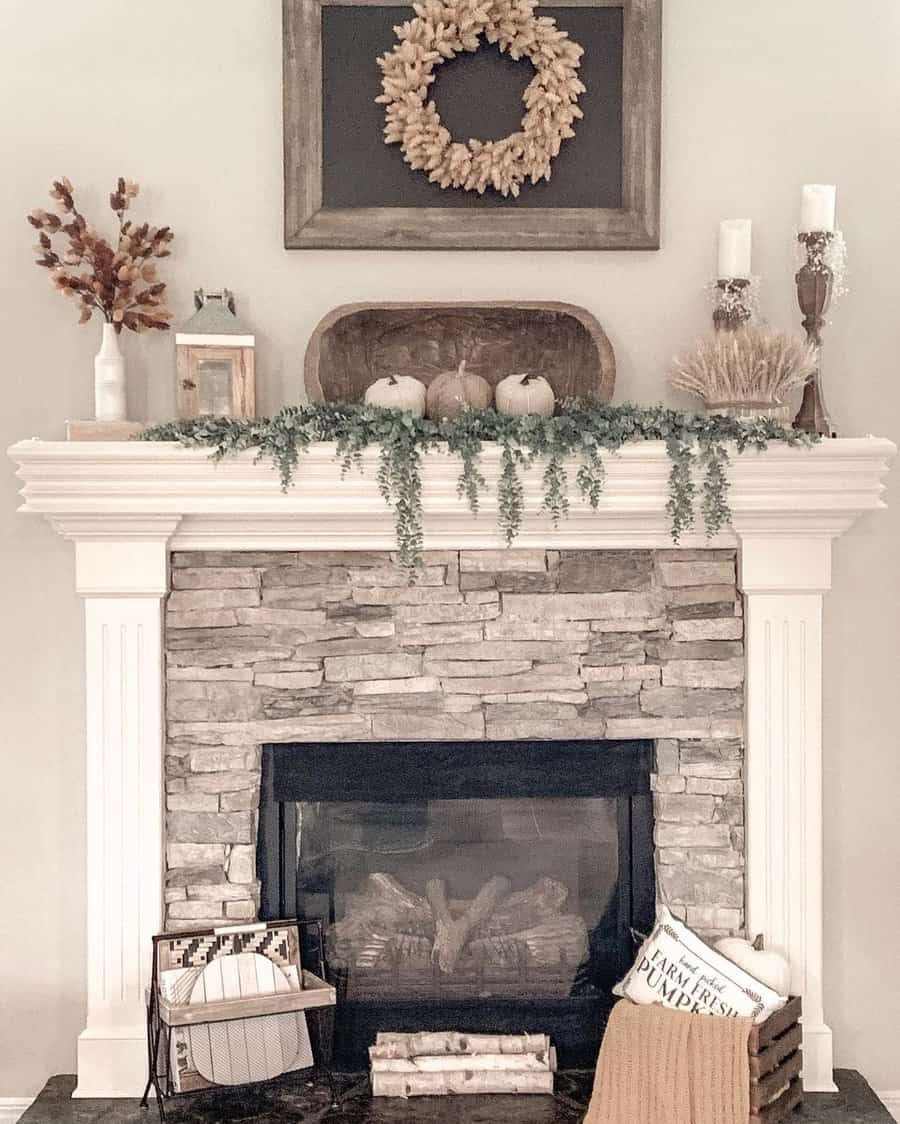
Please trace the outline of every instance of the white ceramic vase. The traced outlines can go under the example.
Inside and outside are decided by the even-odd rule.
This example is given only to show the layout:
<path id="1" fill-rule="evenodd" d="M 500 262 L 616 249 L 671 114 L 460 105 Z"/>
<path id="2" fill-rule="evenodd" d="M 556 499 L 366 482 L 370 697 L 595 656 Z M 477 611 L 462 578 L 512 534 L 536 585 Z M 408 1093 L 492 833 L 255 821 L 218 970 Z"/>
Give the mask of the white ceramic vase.
<path id="1" fill-rule="evenodd" d="M 99 421 L 123 421 L 127 418 L 125 363 L 119 344 L 118 336 L 112 323 L 107 322 L 103 324 L 102 344 L 95 358 L 95 418 Z"/>

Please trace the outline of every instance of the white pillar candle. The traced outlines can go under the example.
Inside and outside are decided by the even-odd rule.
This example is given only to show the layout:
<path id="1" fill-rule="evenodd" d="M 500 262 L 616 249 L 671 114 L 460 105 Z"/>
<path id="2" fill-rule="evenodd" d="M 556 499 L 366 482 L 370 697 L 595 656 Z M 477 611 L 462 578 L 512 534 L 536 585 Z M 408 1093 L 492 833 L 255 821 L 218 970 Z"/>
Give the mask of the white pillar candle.
<path id="1" fill-rule="evenodd" d="M 750 279 L 751 259 L 752 221 L 743 219 L 721 220 L 719 232 L 717 278 L 722 279 Z"/>
<path id="2" fill-rule="evenodd" d="M 800 231 L 804 233 L 817 232 L 834 232 L 835 226 L 836 190 L 835 185 L 807 184 L 802 187 L 801 204 Z"/>

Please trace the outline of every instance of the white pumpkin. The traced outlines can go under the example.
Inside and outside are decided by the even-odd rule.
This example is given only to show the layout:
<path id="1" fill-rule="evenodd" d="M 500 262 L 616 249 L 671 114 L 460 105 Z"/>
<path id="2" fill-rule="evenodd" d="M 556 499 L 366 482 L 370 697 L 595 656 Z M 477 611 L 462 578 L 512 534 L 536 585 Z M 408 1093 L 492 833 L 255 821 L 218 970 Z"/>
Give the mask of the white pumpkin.
<path id="1" fill-rule="evenodd" d="M 426 387 L 421 381 L 411 376 L 391 375 L 379 379 L 368 387 L 365 393 L 365 403 L 385 408 L 407 411 L 418 417 L 424 416 L 426 400 Z"/>
<path id="2" fill-rule="evenodd" d="M 777 952 L 765 949 L 761 933 L 752 942 L 741 938 L 730 937 L 719 940 L 715 945 L 715 949 L 745 971 L 755 979 L 776 991 L 782 996 L 790 995 L 791 971 L 788 960 Z"/>
<path id="3" fill-rule="evenodd" d="M 532 414 L 548 417 L 553 415 L 556 403 L 555 394 L 549 382 L 542 376 L 528 373 L 507 376 L 497 384 L 495 395 L 497 410 L 506 415 L 518 416 Z"/>

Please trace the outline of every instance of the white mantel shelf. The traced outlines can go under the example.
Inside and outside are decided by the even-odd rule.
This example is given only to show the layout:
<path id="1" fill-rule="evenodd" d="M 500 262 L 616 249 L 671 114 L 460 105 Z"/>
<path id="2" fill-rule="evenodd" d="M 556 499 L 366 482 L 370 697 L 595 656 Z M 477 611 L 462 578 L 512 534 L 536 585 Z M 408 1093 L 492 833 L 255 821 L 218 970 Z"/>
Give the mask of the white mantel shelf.
<path id="1" fill-rule="evenodd" d="M 208 450 L 154 442 L 67 443 L 25 440 L 9 448 L 22 482 L 23 511 L 45 515 L 62 534 L 75 539 L 155 536 L 172 520 L 167 536 L 173 549 L 388 549 L 394 545 L 393 515 L 376 488 L 377 450 L 366 450 L 362 474 L 354 468 L 342 479 L 333 444 L 319 443 L 300 454 L 295 484 L 283 493 L 274 467 L 248 451 L 214 463 Z M 734 453 L 729 473 L 733 525 L 710 544 L 700 522 L 681 542 L 685 547 L 735 545 L 743 535 L 835 537 L 845 531 L 862 512 L 881 507 L 882 480 L 897 447 L 885 439 L 831 439 L 811 448 L 792 448 L 774 443 L 763 452 Z M 571 511 L 555 530 L 540 511 L 542 494 L 540 466 L 523 475 L 526 513 L 518 546 L 647 547 L 671 545 L 667 512 L 669 459 L 662 442 L 635 443 L 604 457 L 608 480 L 596 513 L 576 494 L 574 461 L 570 468 Z M 424 458 L 423 499 L 426 546 L 485 548 L 503 545 L 496 523 L 496 487 L 500 456 L 497 447 L 485 446 L 481 467 L 488 484 L 477 519 L 456 492 L 461 462 L 450 454 L 430 453 Z"/>
<path id="2" fill-rule="evenodd" d="M 392 549 L 395 518 L 376 488 L 377 449 L 364 453 L 364 473 L 353 470 L 342 480 L 333 445 L 319 444 L 300 454 L 295 486 L 283 493 L 275 470 L 249 452 L 215 463 L 208 452 L 166 443 L 68 443 L 27 440 L 9 449 L 22 483 L 22 511 L 45 516 L 59 533 L 75 542 L 77 588 L 85 603 L 87 727 L 87 1021 L 78 1043 L 78 1097 L 134 1096 L 142 1090 L 146 1074 L 143 999 L 148 980 L 150 940 L 162 918 L 164 691 L 163 608 L 172 549 L 253 550 Z M 804 997 L 804 1084 L 810 1091 L 832 1091 L 832 1034 L 825 1020 L 822 942 L 822 607 L 831 582 L 831 543 L 862 514 L 882 507 L 883 480 L 897 448 L 887 439 L 829 439 L 811 448 L 771 447 L 733 456 L 729 472 L 732 525 L 711 541 L 699 526 L 681 540 L 681 547 L 728 546 L 738 549 L 746 652 L 745 714 L 746 912 L 748 930 L 788 956 L 792 972 L 791 991 Z M 667 506 L 670 462 L 663 444 L 647 442 L 604 457 L 608 480 L 596 513 L 577 496 L 574 463 L 570 472 L 571 511 L 556 529 L 541 511 L 541 466 L 524 475 L 525 517 L 516 546 L 610 550 L 672 546 Z M 438 452 L 424 457 L 422 489 L 426 548 L 496 548 L 503 545 L 495 520 L 499 449 L 486 447 L 481 467 L 488 484 L 477 518 L 457 494 L 459 459 Z"/>

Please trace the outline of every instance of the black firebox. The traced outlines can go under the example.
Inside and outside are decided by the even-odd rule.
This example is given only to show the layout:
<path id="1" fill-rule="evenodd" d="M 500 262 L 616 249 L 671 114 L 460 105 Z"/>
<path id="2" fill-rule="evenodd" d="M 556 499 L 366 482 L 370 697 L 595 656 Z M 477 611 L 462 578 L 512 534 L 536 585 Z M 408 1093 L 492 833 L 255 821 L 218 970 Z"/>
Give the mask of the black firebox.
<path id="1" fill-rule="evenodd" d="M 258 856 L 262 919 L 321 916 L 327 920 L 327 961 L 339 995 L 336 1030 L 337 1064 L 351 1070 L 364 1070 L 376 1031 L 457 1030 L 473 1033 L 549 1033 L 565 1069 L 593 1064 L 612 1001 L 611 988 L 634 958 L 634 932 L 649 931 L 654 913 L 653 819 L 650 786 L 652 742 L 584 741 L 518 741 L 276 744 L 264 746 Z"/>

